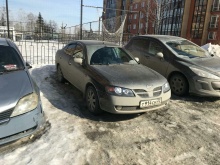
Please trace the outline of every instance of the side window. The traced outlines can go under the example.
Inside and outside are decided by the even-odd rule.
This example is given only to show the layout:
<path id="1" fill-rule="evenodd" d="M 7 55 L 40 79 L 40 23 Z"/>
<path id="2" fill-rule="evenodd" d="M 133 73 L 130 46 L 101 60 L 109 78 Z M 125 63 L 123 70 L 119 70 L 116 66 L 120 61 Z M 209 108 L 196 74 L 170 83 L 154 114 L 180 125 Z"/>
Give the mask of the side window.
<path id="1" fill-rule="evenodd" d="M 136 39 L 138 40 L 134 40 L 132 46 L 132 50 L 135 51 L 142 52 L 143 53 L 147 53 L 148 45 L 148 41 L 144 39 Z"/>
<path id="2" fill-rule="evenodd" d="M 79 45 L 77 45 L 74 51 L 73 56 L 76 58 L 83 58 L 83 48 Z"/>
<path id="3" fill-rule="evenodd" d="M 64 52 L 68 55 L 72 56 L 74 53 L 74 49 L 75 51 L 76 44 L 72 44 L 68 45 L 68 46 L 64 48 Z"/>
<path id="4" fill-rule="evenodd" d="M 148 53 L 152 55 L 156 55 L 158 52 L 162 52 L 163 54 L 163 50 L 162 46 L 161 46 L 157 43 L 153 41 L 150 41 L 149 46 L 149 48 Z"/>

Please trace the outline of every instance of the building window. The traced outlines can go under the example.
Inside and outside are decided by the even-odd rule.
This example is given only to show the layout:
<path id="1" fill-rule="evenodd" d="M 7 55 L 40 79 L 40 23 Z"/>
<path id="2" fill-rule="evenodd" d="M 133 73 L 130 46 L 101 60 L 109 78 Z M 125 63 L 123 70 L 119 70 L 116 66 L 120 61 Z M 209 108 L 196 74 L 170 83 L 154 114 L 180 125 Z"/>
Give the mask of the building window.
<path id="1" fill-rule="evenodd" d="M 207 0 L 196 0 L 195 6 L 194 9 L 194 13 L 192 27 L 192 38 L 199 39 L 203 38 L 202 37 L 205 19 L 206 12 L 207 6 Z"/>
<path id="2" fill-rule="evenodd" d="M 161 9 L 163 9 L 162 14 L 161 12 L 162 17 L 161 21 L 159 25 L 159 28 L 156 26 L 155 30 L 159 31 L 156 33 L 161 34 L 179 36 L 180 36 L 183 17 L 183 13 L 185 2 L 187 0 L 170 0 L 169 2 L 164 0 L 165 1 L 161 1 Z M 156 16 L 156 13 L 155 14 Z"/>
<path id="3" fill-rule="evenodd" d="M 133 29 L 136 29 L 136 24 L 133 24 Z"/>
<path id="4" fill-rule="evenodd" d="M 216 40 L 216 32 L 209 32 L 208 37 L 209 40 Z"/>
<path id="5" fill-rule="evenodd" d="M 144 15 L 141 11 L 140 16 L 142 18 L 144 18 Z"/>
<path id="6" fill-rule="evenodd" d="M 220 0 L 213 0 L 212 11 L 220 11 Z"/>
<path id="7" fill-rule="evenodd" d="M 130 9 L 131 12 L 133 10 L 133 6 L 131 4 Z"/>
<path id="8" fill-rule="evenodd" d="M 137 9 L 138 8 L 138 4 L 136 3 L 134 7 L 134 9 Z"/>
<path id="9" fill-rule="evenodd" d="M 143 29 L 143 23 L 141 23 L 139 29 Z"/>
<path id="10" fill-rule="evenodd" d="M 137 14 L 134 14 L 134 19 L 137 19 Z"/>
<path id="11" fill-rule="evenodd" d="M 145 8 L 145 2 L 144 0 L 141 4 L 142 9 L 144 6 Z"/>
<path id="12" fill-rule="evenodd" d="M 210 27 L 211 28 L 217 28 L 218 26 L 218 20 L 219 16 L 211 16 Z"/>

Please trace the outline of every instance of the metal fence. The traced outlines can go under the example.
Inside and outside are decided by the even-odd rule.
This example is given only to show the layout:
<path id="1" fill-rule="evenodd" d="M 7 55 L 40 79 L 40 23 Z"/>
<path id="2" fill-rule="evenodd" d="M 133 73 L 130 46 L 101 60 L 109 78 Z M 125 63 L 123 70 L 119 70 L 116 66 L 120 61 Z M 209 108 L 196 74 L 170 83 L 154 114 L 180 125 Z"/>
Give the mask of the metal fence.
<path id="1" fill-rule="evenodd" d="M 17 41 L 15 42 L 22 54 L 25 61 L 29 62 L 31 64 L 54 64 L 55 62 L 55 55 L 57 50 L 62 48 L 65 44 L 60 42 L 47 40 L 41 40 L 37 41 L 31 40 L 20 40 L 22 41 Z"/>
<path id="2" fill-rule="evenodd" d="M 52 25 L 54 24 L 40 24 L 35 21 L 31 21 L 29 22 L 10 22 L 10 38 L 16 43 L 24 58 L 24 59 L 32 64 L 54 64 L 55 56 L 57 50 L 63 48 L 67 43 L 71 41 L 80 39 L 80 25 L 73 26 L 69 27 L 63 25 L 59 28 Z M 133 34 L 123 33 L 123 26 L 119 28 L 120 24 L 119 21 L 125 21 L 125 16 L 120 16 L 115 18 L 110 21 L 106 20 L 102 21 L 101 19 L 92 22 L 84 23 L 82 27 L 82 40 L 96 40 L 107 41 L 116 43 L 121 46 L 125 44 Z M 0 37 L 7 37 L 7 26 L 0 26 Z M 118 27 L 116 32 L 106 30 L 105 26 Z M 112 24 L 106 23 L 106 21 L 111 23 Z"/>

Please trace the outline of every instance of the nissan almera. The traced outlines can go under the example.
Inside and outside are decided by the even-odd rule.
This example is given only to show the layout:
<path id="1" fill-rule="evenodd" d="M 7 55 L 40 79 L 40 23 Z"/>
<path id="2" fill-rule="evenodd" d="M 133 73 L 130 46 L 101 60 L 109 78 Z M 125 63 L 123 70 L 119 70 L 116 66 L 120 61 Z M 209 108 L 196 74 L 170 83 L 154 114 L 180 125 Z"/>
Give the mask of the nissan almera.
<path id="1" fill-rule="evenodd" d="M 125 114 L 134 113 L 139 113 L 153 110 L 166 109 L 168 108 L 168 103 L 171 95 L 169 83 L 167 81 L 163 76 L 149 68 L 138 63 L 138 59 L 131 56 L 122 48 L 110 42 L 98 41 L 85 41 L 81 40 L 79 41 L 74 41 L 68 44 L 62 49 L 57 51 L 56 56 L 56 64 L 58 80 L 61 82 L 67 80 L 76 87 L 83 93 L 89 111 L 95 114 L 101 113 L 103 111 L 107 111 L 111 113 Z"/>

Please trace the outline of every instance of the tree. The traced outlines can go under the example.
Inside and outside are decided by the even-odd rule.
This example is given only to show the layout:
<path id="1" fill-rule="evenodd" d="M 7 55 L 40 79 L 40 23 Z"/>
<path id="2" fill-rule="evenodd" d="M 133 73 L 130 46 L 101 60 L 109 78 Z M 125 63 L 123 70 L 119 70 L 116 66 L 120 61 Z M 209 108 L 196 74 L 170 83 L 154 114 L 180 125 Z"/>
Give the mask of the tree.
<path id="1" fill-rule="evenodd" d="M 4 7 L 2 7 L 0 11 L 1 15 L 0 22 L 0 26 L 6 26 L 7 21 L 6 20 L 6 8 Z"/>
<path id="2" fill-rule="evenodd" d="M 44 26 L 44 22 L 43 17 L 42 18 L 40 11 L 37 19 L 36 22 L 35 32 L 38 38 L 42 38 L 43 28 Z"/>
<path id="3" fill-rule="evenodd" d="M 6 22 L 5 18 L 4 13 L 2 13 L 0 22 L 0 26 L 6 26 Z"/>
<path id="4" fill-rule="evenodd" d="M 181 7 L 183 6 L 184 1 L 179 0 L 175 1 L 171 0 L 148 0 L 146 16 L 147 17 L 146 26 L 146 27 L 150 28 L 147 26 L 151 23 L 153 24 L 154 28 L 154 32 L 155 34 L 159 34 L 161 30 L 162 24 L 165 22 L 163 22 L 166 18 L 169 19 L 168 17 L 168 14 L 171 14 L 172 11 L 174 16 L 174 12 L 176 16 L 177 11 L 179 12 Z M 178 20 L 172 20 L 175 21 L 180 21 Z M 169 15 L 170 16 L 172 15 Z"/>
<path id="5" fill-rule="evenodd" d="M 30 32 L 33 32 L 34 31 L 34 27 L 36 26 L 37 17 L 32 13 L 29 13 L 27 16 L 26 30 Z"/>

